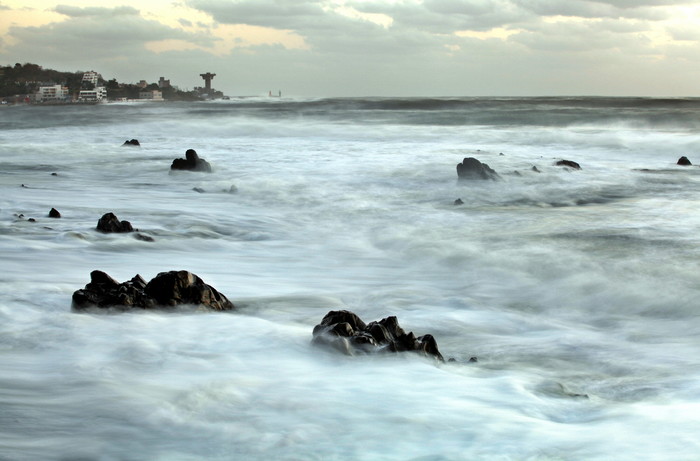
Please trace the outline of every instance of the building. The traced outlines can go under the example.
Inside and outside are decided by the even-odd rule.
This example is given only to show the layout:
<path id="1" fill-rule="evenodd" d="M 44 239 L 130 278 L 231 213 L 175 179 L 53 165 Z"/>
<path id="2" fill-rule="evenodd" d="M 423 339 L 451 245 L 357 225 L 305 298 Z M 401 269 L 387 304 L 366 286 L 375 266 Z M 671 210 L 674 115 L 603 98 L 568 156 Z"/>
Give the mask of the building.
<path id="1" fill-rule="evenodd" d="M 171 86 L 170 81 L 168 78 L 167 81 L 164 77 L 160 77 L 159 81 L 158 82 L 158 87 L 161 88 L 170 88 Z"/>
<path id="2" fill-rule="evenodd" d="M 139 94 L 139 99 L 143 100 L 162 101 L 163 101 L 163 96 L 161 91 L 157 90 L 150 90 L 146 91 L 141 91 Z"/>
<path id="3" fill-rule="evenodd" d="M 84 73 L 80 84 L 84 84 L 88 83 L 95 87 L 96 87 L 101 77 L 101 75 L 94 71 L 89 71 Z"/>
<path id="4" fill-rule="evenodd" d="M 99 86 L 94 88 L 93 90 L 82 90 L 79 92 L 79 96 L 78 100 L 82 102 L 99 102 L 107 99 L 107 91 L 106 87 Z"/>
<path id="5" fill-rule="evenodd" d="M 69 97 L 69 88 L 61 85 L 45 85 L 40 87 L 36 95 L 36 102 L 59 101 L 66 101 Z"/>

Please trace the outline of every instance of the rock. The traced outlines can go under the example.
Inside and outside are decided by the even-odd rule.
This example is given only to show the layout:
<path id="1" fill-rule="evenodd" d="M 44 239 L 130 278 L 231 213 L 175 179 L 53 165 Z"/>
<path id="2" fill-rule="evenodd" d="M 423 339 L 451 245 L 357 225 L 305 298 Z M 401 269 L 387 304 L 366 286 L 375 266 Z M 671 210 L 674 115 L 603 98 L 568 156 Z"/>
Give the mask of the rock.
<path id="1" fill-rule="evenodd" d="M 576 162 L 569 160 L 560 160 L 555 163 L 556 166 L 562 166 L 570 168 L 579 170 L 581 169 L 580 165 Z"/>
<path id="2" fill-rule="evenodd" d="M 186 158 L 184 159 L 180 158 L 176 159 L 172 162 L 171 169 L 174 170 L 185 170 L 205 172 L 211 172 L 211 167 L 209 163 L 205 160 L 200 158 L 199 157 L 195 150 L 189 148 L 186 152 Z"/>
<path id="3" fill-rule="evenodd" d="M 139 308 L 143 309 L 158 308 L 169 308 L 180 305 L 195 305 L 219 311 L 234 309 L 234 305 L 222 294 L 212 287 L 203 282 L 201 278 L 187 271 L 173 271 L 160 273 L 148 283 L 139 275 L 124 283 L 119 283 L 107 274 L 98 270 L 91 272 L 91 281 L 84 288 L 74 292 L 72 298 L 72 306 L 74 310 L 81 310 L 95 307 L 100 308 L 119 307 L 124 309 Z"/>
<path id="4" fill-rule="evenodd" d="M 491 168 L 486 164 L 481 162 L 475 158 L 470 157 L 468 158 L 464 158 L 462 163 L 457 164 L 457 173 L 459 179 L 469 179 L 492 180 L 496 180 L 501 177 Z"/>
<path id="5" fill-rule="evenodd" d="M 464 203 L 461 198 L 459 198 L 455 200 L 454 203 L 455 206 L 463 205 Z"/>
<path id="6" fill-rule="evenodd" d="M 681 156 L 677 162 L 677 165 L 686 166 L 691 166 L 692 164 L 689 159 L 685 156 Z"/>
<path id="7" fill-rule="evenodd" d="M 401 352 L 408 351 L 435 358 L 440 361 L 444 361 L 433 336 L 429 334 L 417 337 L 412 332 L 406 333 L 399 325 L 396 317 L 392 316 L 366 324 L 354 313 L 344 310 L 328 312 L 319 324 L 314 327 L 312 342 L 317 345 L 329 347 L 348 355 L 359 353 L 386 352 Z"/>
<path id="8" fill-rule="evenodd" d="M 531 171 L 538 173 L 540 173 L 540 170 L 536 167 L 538 166 L 532 166 Z"/>
<path id="9" fill-rule="evenodd" d="M 61 216 L 60 212 L 54 208 L 52 208 L 49 212 L 48 217 L 53 218 L 60 218 Z"/>
<path id="10" fill-rule="evenodd" d="M 154 238 L 145 234 L 139 233 L 135 233 L 134 236 L 135 239 L 147 242 L 153 242 L 155 241 Z"/>
<path id="11" fill-rule="evenodd" d="M 133 232 L 134 230 L 130 222 L 128 221 L 120 221 L 114 214 L 110 212 L 102 216 L 98 221 L 96 229 L 101 232 L 106 233 L 120 233 Z"/>
<path id="12" fill-rule="evenodd" d="M 124 142 L 125 143 L 121 146 L 133 146 L 140 147 L 140 142 L 136 139 L 132 139 Z"/>

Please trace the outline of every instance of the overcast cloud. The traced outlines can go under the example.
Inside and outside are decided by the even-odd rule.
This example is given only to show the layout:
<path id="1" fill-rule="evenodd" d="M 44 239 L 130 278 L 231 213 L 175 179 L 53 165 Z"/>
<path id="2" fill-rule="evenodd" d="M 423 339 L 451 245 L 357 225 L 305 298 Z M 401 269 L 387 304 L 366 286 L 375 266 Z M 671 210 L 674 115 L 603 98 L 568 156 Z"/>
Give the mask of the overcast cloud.
<path id="1" fill-rule="evenodd" d="M 106 77 L 133 83 L 141 79 L 155 81 L 162 75 L 186 89 L 201 85 L 200 73 L 209 71 L 217 74 L 212 85 L 231 95 L 265 94 L 269 90 L 302 96 L 422 95 L 532 95 L 553 94 L 648 95 L 697 95 L 700 91 L 700 1 L 678 0 L 422 0 L 387 1 L 371 0 L 183 0 L 179 2 L 95 1 L 95 6 L 78 6 L 67 0 L 58 3 L 36 0 L 29 12 L 25 6 L 6 0 L 0 3 L 0 56 L 5 63 L 32 62 L 61 70 L 97 70 Z M 32 14 L 45 16 L 39 22 L 26 19 Z"/>

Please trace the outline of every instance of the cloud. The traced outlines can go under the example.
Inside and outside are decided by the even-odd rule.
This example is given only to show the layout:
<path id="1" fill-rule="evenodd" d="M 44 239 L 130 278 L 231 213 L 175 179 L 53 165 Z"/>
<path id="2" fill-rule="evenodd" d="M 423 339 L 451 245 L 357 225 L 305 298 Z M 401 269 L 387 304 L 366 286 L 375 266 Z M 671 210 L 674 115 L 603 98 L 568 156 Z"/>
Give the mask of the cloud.
<path id="1" fill-rule="evenodd" d="M 110 18 L 120 16 L 139 16 L 139 10 L 128 6 L 122 6 L 113 8 L 95 7 L 87 7 L 83 8 L 79 7 L 64 5 L 57 5 L 54 9 L 55 12 L 72 18 L 91 17 Z"/>
<path id="2" fill-rule="evenodd" d="M 144 49 L 148 42 L 168 40 L 182 40 L 202 45 L 211 45 L 213 39 L 205 35 L 189 33 L 179 29 L 173 28 L 156 21 L 142 18 L 137 10 L 129 7 L 107 8 L 82 8 L 59 6 L 55 11 L 68 17 L 66 20 L 33 27 L 10 27 L 9 34 L 15 44 L 12 49 L 16 55 L 38 56 L 32 59 L 38 60 L 43 57 L 49 57 L 53 60 L 65 58 L 69 61 L 73 60 L 77 53 L 83 60 L 94 60 L 128 58 Z"/>
<path id="3" fill-rule="evenodd" d="M 292 0 L 251 0 L 234 2 L 222 0 L 190 0 L 185 3 L 190 7 L 210 14 L 216 21 L 227 24 L 244 24 L 281 29 L 294 30 L 312 28 L 318 24 L 323 24 L 326 14 L 318 1 Z"/>

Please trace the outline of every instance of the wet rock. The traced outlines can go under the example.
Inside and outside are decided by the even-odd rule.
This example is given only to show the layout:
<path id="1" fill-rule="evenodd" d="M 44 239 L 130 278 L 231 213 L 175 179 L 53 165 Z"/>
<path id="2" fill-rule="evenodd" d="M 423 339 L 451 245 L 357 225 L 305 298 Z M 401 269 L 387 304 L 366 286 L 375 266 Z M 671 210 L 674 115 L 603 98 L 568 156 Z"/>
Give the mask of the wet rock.
<path id="1" fill-rule="evenodd" d="M 155 241 L 153 237 L 147 235 L 142 233 L 135 233 L 134 236 L 135 239 L 147 242 L 153 242 Z"/>
<path id="2" fill-rule="evenodd" d="M 133 146 L 140 147 L 140 142 L 136 139 L 132 139 L 124 142 L 125 143 L 121 146 Z"/>
<path id="3" fill-rule="evenodd" d="M 366 324 L 354 313 L 344 310 L 328 312 L 319 324 L 314 327 L 312 342 L 317 345 L 328 347 L 349 355 L 378 352 L 413 352 L 434 358 L 440 361 L 444 361 L 433 336 L 429 334 L 417 337 L 411 332 L 406 333 L 399 325 L 396 317 L 392 316 Z"/>
<path id="4" fill-rule="evenodd" d="M 677 162 L 677 165 L 684 166 L 691 166 L 692 164 L 690 161 L 686 156 L 683 156 L 679 158 Z"/>
<path id="5" fill-rule="evenodd" d="M 74 292 L 72 298 L 72 306 L 74 310 L 82 310 L 90 308 L 104 308 L 117 307 L 125 310 L 135 308 L 147 309 L 158 308 L 170 308 L 180 305 L 192 305 L 219 311 L 231 310 L 235 307 L 225 296 L 206 283 L 198 276 L 187 271 L 173 271 L 160 273 L 148 283 L 139 275 L 121 284 L 104 272 L 95 269 L 90 275 L 92 280 L 84 288 Z"/>
<path id="6" fill-rule="evenodd" d="M 104 233 L 122 233 L 133 232 L 134 230 L 130 222 L 128 221 L 120 221 L 117 216 L 110 212 L 103 215 L 99 220 L 96 227 L 97 230 Z"/>
<path id="7" fill-rule="evenodd" d="M 53 218 L 61 218 L 61 215 L 59 211 L 54 208 L 50 208 L 52 209 L 49 211 L 48 217 Z"/>
<path id="8" fill-rule="evenodd" d="M 174 160 L 171 165 L 171 170 L 184 170 L 204 172 L 211 172 L 211 165 L 205 160 L 200 158 L 194 149 L 188 149 L 186 152 L 186 159 L 179 158 Z"/>
<path id="9" fill-rule="evenodd" d="M 481 180 L 495 180 L 500 179 L 500 176 L 491 168 L 486 164 L 481 162 L 475 158 L 471 157 L 467 158 L 464 158 L 462 163 L 457 164 L 457 170 L 458 178 L 468 180 L 474 179 Z"/>
<path id="10" fill-rule="evenodd" d="M 580 165 L 576 162 L 569 160 L 560 160 L 555 163 L 556 166 L 561 166 L 565 167 L 579 170 L 581 169 Z"/>
<path id="11" fill-rule="evenodd" d="M 455 206 L 463 205 L 464 203 L 461 198 L 459 198 L 455 200 L 454 203 Z"/>

